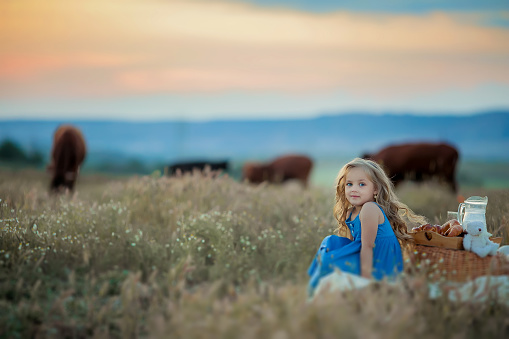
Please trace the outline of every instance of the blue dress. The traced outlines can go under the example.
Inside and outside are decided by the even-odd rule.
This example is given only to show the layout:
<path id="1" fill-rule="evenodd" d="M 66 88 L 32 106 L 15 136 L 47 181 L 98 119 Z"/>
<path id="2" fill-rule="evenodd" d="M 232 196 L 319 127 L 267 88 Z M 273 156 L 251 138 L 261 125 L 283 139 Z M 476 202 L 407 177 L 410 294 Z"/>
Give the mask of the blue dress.
<path id="1" fill-rule="evenodd" d="M 353 237 L 353 240 L 335 235 L 330 235 L 324 238 L 308 270 L 310 278 L 308 288 L 311 295 L 321 278 L 333 272 L 336 267 L 343 271 L 358 275 L 361 275 L 360 265 L 361 237 L 361 224 L 359 214 L 352 222 L 350 213 L 346 223 Z M 401 247 L 389 221 L 386 216 L 382 208 L 379 206 L 384 216 L 384 222 L 378 225 L 377 233 L 373 250 L 373 264 L 372 275 L 374 279 L 380 280 L 385 277 L 392 279 L 403 270 L 403 259 Z"/>

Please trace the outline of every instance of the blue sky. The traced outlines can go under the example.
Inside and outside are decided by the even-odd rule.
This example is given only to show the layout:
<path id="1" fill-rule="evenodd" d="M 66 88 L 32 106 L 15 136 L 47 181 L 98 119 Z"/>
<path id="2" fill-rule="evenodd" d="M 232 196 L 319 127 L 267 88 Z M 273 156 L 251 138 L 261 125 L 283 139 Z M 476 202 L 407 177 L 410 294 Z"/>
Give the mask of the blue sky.
<path id="1" fill-rule="evenodd" d="M 359 111 L 378 113 L 390 112 L 425 114 L 469 114 L 484 110 L 509 108 L 509 1 L 402 1 L 206 0 L 92 0 L 88 1 L 68 0 L 19 0 L 0 3 L 0 119 L 25 118 L 48 119 L 196 120 L 262 118 L 302 118 L 326 114 Z"/>
<path id="2" fill-rule="evenodd" d="M 505 10 L 509 9 L 509 3 L 504 0 L 486 0 L 482 1 L 474 0 L 450 0 L 446 1 L 440 0 L 414 0 L 410 1 L 406 0 L 393 0 L 379 1 L 373 0 L 369 1 L 363 0 L 322 0 L 318 1 L 310 0 L 243 0 L 246 2 L 264 6 L 283 6 L 307 11 L 322 12 L 327 12 L 339 10 L 373 12 L 406 13 L 422 13 L 439 10 L 444 11 L 471 11 L 494 10 L 494 11 Z"/>

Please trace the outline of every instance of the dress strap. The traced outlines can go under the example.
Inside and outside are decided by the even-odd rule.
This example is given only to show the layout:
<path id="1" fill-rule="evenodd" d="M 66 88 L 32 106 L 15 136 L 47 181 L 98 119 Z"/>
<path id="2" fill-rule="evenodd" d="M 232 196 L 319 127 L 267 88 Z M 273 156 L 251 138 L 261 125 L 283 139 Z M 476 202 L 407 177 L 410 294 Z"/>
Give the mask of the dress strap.
<path id="1" fill-rule="evenodd" d="M 353 208 L 350 212 L 349 217 L 348 215 L 347 221 L 349 219 L 351 223 L 352 219 L 351 221 L 351 216 L 353 212 Z"/>
<path id="2" fill-rule="evenodd" d="M 381 206 L 376 202 L 374 203 L 379 207 L 383 214 L 386 221 L 387 220 L 388 222 L 388 219 L 385 213 L 385 212 Z"/>

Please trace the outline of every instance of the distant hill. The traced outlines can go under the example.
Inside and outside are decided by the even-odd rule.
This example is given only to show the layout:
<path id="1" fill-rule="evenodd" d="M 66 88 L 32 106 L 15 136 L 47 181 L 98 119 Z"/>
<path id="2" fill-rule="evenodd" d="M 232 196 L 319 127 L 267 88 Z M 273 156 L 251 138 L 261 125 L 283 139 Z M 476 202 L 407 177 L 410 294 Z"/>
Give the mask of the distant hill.
<path id="1" fill-rule="evenodd" d="M 87 162 L 116 161 L 127 161 L 134 158 L 144 161 L 171 162 L 180 159 L 206 158 L 213 159 L 267 159 L 284 153 L 295 152 L 308 154 L 317 159 L 359 156 L 366 152 L 373 152 L 387 145 L 405 142 L 428 141 L 432 142 L 443 141 L 453 144 L 459 149 L 462 159 L 509 161 L 509 111 L 494 111 L 465 116 L 426 116 L 387 114 L 383 115 L 365 114 L 347 114 L 329 115 L 311 119 L 279 120 L 229 120 L 202 122 L 168 121 L 158 122 L 96 121 L 62 121 L 8 120 L 0 121 L 0 140 L 11 139 L 28 151 L 38 150 L 47 155 L 50 150 L 53 132 L 60 123 L 73 123 L 81 128 L 87 140 L 89 151 Z"/>

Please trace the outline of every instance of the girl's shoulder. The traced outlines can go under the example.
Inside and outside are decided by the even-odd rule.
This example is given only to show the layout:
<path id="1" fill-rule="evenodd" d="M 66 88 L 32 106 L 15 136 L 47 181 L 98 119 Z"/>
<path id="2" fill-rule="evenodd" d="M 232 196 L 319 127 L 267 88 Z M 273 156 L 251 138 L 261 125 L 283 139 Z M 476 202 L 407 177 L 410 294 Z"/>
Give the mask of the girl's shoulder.
<path id="1" fill-rule="evenodd" d="M 368 215 L 374 216 L 378 216 L 379 220 L 384 218 L 385 217 L 384 213 L 382 209 L 377 203 L 373 202 L 368 202 L 363 205 L 361 210 L 360 213 L 363 216 L 370 216 Z"/>
<path id="2" fill-rule="evenodd" d="M 382 213 L 382 208 L 375 202 L 366 202 L 362 207 L 360 212 L 363 213 Z"/>

